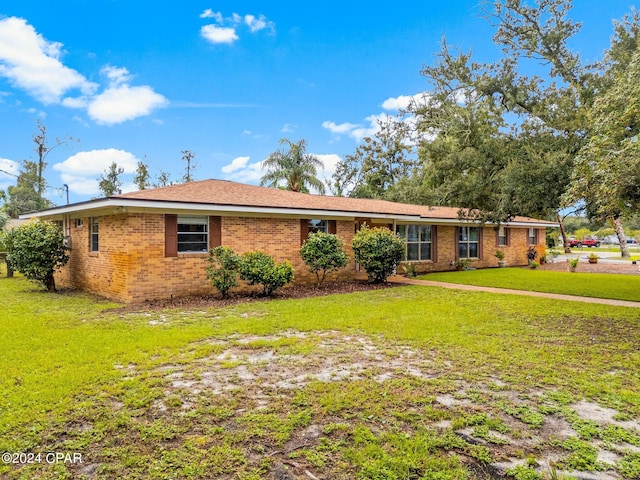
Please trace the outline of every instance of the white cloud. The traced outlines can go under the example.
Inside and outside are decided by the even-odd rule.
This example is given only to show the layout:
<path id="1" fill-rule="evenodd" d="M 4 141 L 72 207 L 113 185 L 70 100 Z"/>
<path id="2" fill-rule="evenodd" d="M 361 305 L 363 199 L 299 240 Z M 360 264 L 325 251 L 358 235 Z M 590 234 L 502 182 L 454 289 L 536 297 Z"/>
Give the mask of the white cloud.
<path id="1" fill-rule="evenodd" d="M 236 158 L 229 164 L 222 167 L 221 170 L 224 173 L 231 173 L 238 170 L 245 168 L 250 158 L 249 156 L 242 156 Z"/>
<path id="2" fill-rule="evenodd" d="M 120 167 L 124 169 L 125 173 L 132 173 L 136 170 L 138 159 L 131 153 L 124 150 L 110 148 L 79 152 L 73 155 L 66 160 L 54 165 L 52 169 L 65 173 L 84 175 L 100 174 L 110 166 L 114 161 Z"/>
<path id="3" fill-rule="evenodd" d="M 211 9 L 206 9 L 201 15 L 200 13 L 200 18 L 213 18 L 218 23 L 222 23 L 223 21 L 223 17 L 221 13 L 222 12 L 215 12 Z"/>
<path id="4" fill-rule="evenodd" d="M 152 87 L 146 86 L 130 86 L 125 84 L 111 87 L 108 88 L 100 94 L 92 98 L 88 105 L 88 113 L 91 118 L 98 123 L 103 124 L 116 124 L 151 114 L 154 109 L 168 105 L 168 101 L 165 97 L 153 91 Z"/>
<path id="5" fill-rule="evenodd" d="M 401 95 L 397 97 L 391 97 L 386 100 L 382 103 L 382 108 L 388 111 L 395 111 L 406 110 L 409 106 L 414 105 L 420 105 L 424 104 L 429 101 L 430 96 L 427 92 L 424 92 L 409 96 Z"/>
<path id="6" fill-rule="evenodd" d="M 120 68 L 107 65 L 100 70 L 109 85 L 98 95 L 99 85 L 89 81 L 77 71 L 63 65 L 60 60 L 62 44 L 45 40 L 26 20 L 14 17 L 0 20 L 0 76 L 5 76 L 17 87 L 26 91 L 35 98 L 45 104 L 58 103 L 68 108 L 86 109 L 90 117 L 98 123 L 109 124 L 119 123 L 148 115 L 155 109 L 166 105 L 168 101 L 149 86 L 129 86 L 132 76 L 126 68 Z M 74 92 L 77 96 L 70 96 Z"/>
<path id="7" fill-rule="evenodd" d="M 230 17 L 224 18 L 221 12 L 215 12 L 210 9 L 206 9 L 200 16 L 200 18 L 209 18 L 214 19 L 215 24 L 204 25 L 200 30 L 201 36 L 210 42 L 216 44 L 230 44 L 239 39 L 237 28 L 244 25 L 248 27 L 251 33 L 255 33 L 265 29 L 270 29 L 272 33 L 275 32 L 275 24 L 267 19 L 263 14 L 257 16 L 252 14 L 240 15 L 234 12 Z"/>
<path id="8" fill-rule="evenodd" d="M 97 178 L 107 170 L 111 163 L 115 162 L 119 167 L 123 168 L 125 174 L 131 174 L 135 172 L 138 160 L 132 153 L 118 149 L 111 148 L 80 152 L 68 158 L 64 161 L 53 165 L 53 169 L 59 172 L 62 181 L 68 185 L 70 190 L 76 194 L 87 195 L 97 194 L 99 190 Z"/>
<path id="9" fill-rule="evenodd" d="M 229 27 L 222 27 L 212 24 L 202 26 L 201 30 L 201 34 L 204 38 L 212 43 L 216 44 L 221 43 L 225 44 L 230 44 L 239 38 L 236 33 L 235 28 Z"/>
<path id="10" fill-rule="evenodd" d="M 324 167 L 322 172 L 318 172 L 318 177 L 325 180 L 325 184 L 327 179 L 329 182 L 336 169 L 337 165 L 342 159 L 339 155 L 335 154 L 314 154 L 323 164 Z"/>
<path id="11" fill-rule="evenodd" d="M 16 162 L 9 159 L 0 158 L 0 172 L 0 178 L 7 175 L 6 171 L 10 175 L 17 175 L 19 170 L 19 164 Z"/>
<path id="12" fill-rule="evenodd" d="M 368 124 L 354 124 L 346 122 L 340 124 L 330 121 L 325 121 L 322 123 L 322 127 L 337 135 L 347 135 L 359 141 L 365 137 L 375 135 L 380 129 L 378 122 L 379 120 L 383 120 L 388 116 L 385 114 L 380 114 L 376 115 L 372 115 L 365 118 Z"/>
<path id="13" fill-rule="evenodd" d="M 68 185 L 70 192 L 80 195 L 97 195 L 99 192 L 99 183 L 96 175 L 96 178 L 90 178 L 77 176 L 69 174 L 61 174 L 60 176 L 63 183 Z"/>
<path id="14" fill-rule="evenodd" d="M 391 97 L 385 100 L 381 105 L 384 110 L 399 112 L 400 116 L 392 116 L 383 112 L 365 117 L 365 122 L 358 124 L 348 122 L 338 123 L 331 121 L 323 121 L 322 127 L 339 136 L 346 135 L 358 141 L 366 137 L 370 137 L 377 134 L 380 130 L 380 123 L 385 124 L 389 122 L 400 122 L 409 125 L 415 125 L 416 120 L 414 116 L 406 112 L 407 108 L 413 105 L 426 105 L 431 99 L 431 95 L 427 92 L 421 92 L 414 95 L 401 95 L 397 97 Z M 407 142 L 412 142 L 408 138 Z"/>
<path id="15" fill-rule="evenodd" d="M 295 125 L 287 123 L 282 127 L 281 132 L 287 133 L 291 133 L 294 132 L 297 127 L 297 125 Z"/>
<path id="16" fill-rule="evenodd" d="M 222 173 L 224 173 L 223 178 L 229 180 L 237 181 L 237 182 L 254 184 L 258 183 L 263 175 L 262 166 L 263 161 L 253 163 L 249 163 L 250 157 L 239 157 L 233 160 L 230 164 L 226 165 L 221 168 Z M 240 163 L 244 164 L 241 167 L 237 167 Z"/>
<path id="17" fill-rule="evenodd" d="M 361 125 L 354 124 L 346 122 L 341 124 L 337 124 L 331 121 L 325 121 L 321 124 L 323 128 L 327 129 L 333 133 L 340 134 L 347 134 L 355 129 L 360 127 Z"/>
<path id="18" fill-rule="evenodd" d="M 19 173 L 19 166 L 18 162 L 13 161 L 9 159 L 0 158 L 0 188 L 5 188 L 16 183 L 16 177 Z"/>
<path id="19" fill-rule="evenodd" d="M 248 14 L 244 16 L 244 23 L 250 28 L 251 34 L 264 29 L 269 27 L 273 32 L 274 26 L 273 22 L 268 21 L 265 16 L 261 14 L 257 19 L 254 15 Z"/>
<path id="20" fill-rule="evenodd" d="M 57 42 L 49 42 L 36 32 L 34 28 L 23 19 L 15 17 L 10 17 L 0 20 L 0 75 L 9 79 L 13 85 L 26 91 L 44 104 L 58 103 L 61 97 L 69 91 L 78 89 L 84 94 L 90 94 L 96 90 L 97 85 L 89 81 L 77 71 L 62 64 L 60 60 L 62 44 Z"/>
<path id="21" fill-rule="evenodd" d="M 258 184 L 261 178 L 265 173 L 262 169 L 263 161 L 249 163 L 250 157 L 246 156 L 236 158 L 230 163 L 222 167 L 221 170 L 225 179 L 243 183 Z M 342 160 L 340 156 L 336 154 L 313 154 L 322 162 L 323 166 L 317 173 L 318 178 L 324 181 L 327 186 L 330 181 L 338 163 Z"/>
<path id="22" fill-rule="evenodd" d="M 120 85 L 126 83 L 130 81 L 132 77 L 127 69 L 123 67 L 121 68 L 116 67 L 108 65 L 101 68 L 101 73 L 110 81 L 111 85 Z"/>

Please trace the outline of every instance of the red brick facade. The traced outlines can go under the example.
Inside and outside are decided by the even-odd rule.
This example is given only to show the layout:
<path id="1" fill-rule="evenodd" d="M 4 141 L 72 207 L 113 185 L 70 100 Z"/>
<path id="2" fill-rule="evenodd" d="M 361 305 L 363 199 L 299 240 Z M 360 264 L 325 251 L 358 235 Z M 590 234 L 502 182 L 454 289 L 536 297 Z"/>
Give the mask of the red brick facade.
<path id="1" fill-rule="evenodd" d="M 205 277 L 208 255 L 204 253 L 179 253 L 175 256 L 165 256 L 165 215 L 157 213 L 122 213 L 98 217 L 98 252 L 91 252 L 91 217 L 83 218 L 81 222 L 71 219 L 68 231 L 71 243 L 70 261 L 58 275 L 57 281 L 60 286 L 71 286 L 124 302 L 133 302 L 163 298 L 216 293 Z M 290 260 L 294 268 L 296 283 L 314 282 L 315 278 L 301 260 L 299 250 L 301 241 L 301 217 L 266 218 L 231 216 L 220 216 L 220 243 L 240 253 L 255 250 L 261 250 L 271 255 L 278 261 Z M 456 226 L 438 224 L 433 247 L 434 261 L 415 262 L 418 273 L 449 270 L 456 259 Z M 527 265 L 528 228 L 512 226 L 509 230 L 509 245 L 501 248 L 505 252 L 507 265 Z M 330 278 L 346 279 L 355 277 L 356 268 L 350 246 L 355 230 L 356 218 L 339 219 L 335 218 L 335 232 L 344 242 L 351 260 L 347 266 Z M 472 266 L 481 268 L 498 266 L 494 254 L 497 247 L 497 236 L 493 227 L 483 227 L 482 232 L 481 258 L 472 262 Z M 544 228 L 538 228 L 537 243 L 544 244 Z"/>

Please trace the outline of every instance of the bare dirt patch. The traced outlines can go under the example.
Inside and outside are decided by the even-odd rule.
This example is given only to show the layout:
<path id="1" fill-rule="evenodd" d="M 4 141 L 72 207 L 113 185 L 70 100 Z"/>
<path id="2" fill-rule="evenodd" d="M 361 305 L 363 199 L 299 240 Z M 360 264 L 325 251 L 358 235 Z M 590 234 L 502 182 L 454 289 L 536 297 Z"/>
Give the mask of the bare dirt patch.
<path id="1" fill-rule="evenodd" d="M 419 402 L 424 406 L 409 406 L 402 415 L 413 420 L 399 424 L 408 434 L 426 426 L 445 435 L 449 431 L 474 449 L 483 448 L 492 460 L 487 463 L 478 462 L 476 449 L 466 460 L 472 471 L 482 471 L 485 478 L 502 478 L 520 468 L 532 469 L 542 476 L 550 476 L 551 465 L 559 465 L 559 471 L 578 479 L 607 480 L 623 478 L 615 469 L 625 452 L 633 452 L 635 446 L 628 443 L 629 438 L 640 446 L 640 425 L 634 421 L 617 421 L 617 411 L 583 399 L 570 405 L 554 400 L 553 394 L 539 388 L 528 391 L 514 390 L 504 381 L 494 376 L 472 382 L 457 379 L 454 370 L 434 361 L 434 352 L 388 341 L 382 337 L 371 337 L 335 331 L 311 332 L 288 331 L 275 335 L 232 336 L 210 340 L 222 350 L 184 365 L 160 365 L 155 372 L 165 383 L 165 397 L 154 406 L 160 416 L 167 410 L 163 402 L 168 398 L 181 398 L 183 414 L 188 414 L 198 403 L 198 397 L 213 395 L 222 399 L 230 395 L 243 399 L 236 409 L 237 417 L 252 412 L 273 412 L 312 385 L 314 392 L 323 391 L 323 384 L 340 384 L 346 393 L 358 383 L 378 384 L 383 391 L 390 382 L 408 380 L 423 385 L 444 383 Z M 309 458 L 325 448 L 331 437 L 326 433 L 329 425 L 342 422 L 348 425 L 353 420 L 337 415 L 317 419 L 295 430 L 281 447 L 272 447 L 268 455 L 277 465 L 268 478 L 312 478 L 306 473 L 329 479 Z M 572 461 L 576 445 L 588 452 L 594 449 L 594 457 L 584 470 L 577 470 Z M 624 437 L 602 441 L 597 434 L 613 424 L 623 429 Z M 372 431 L 385 432 L 388 419 L 378 424 L 371 418 Z M 594 433 L 580 433 L 586 421 Z M 428 411 L 435 418 L 427 422 L 424 411 Z M 234 423 L 228 423 L 225 428 L 233 428 Z"/>

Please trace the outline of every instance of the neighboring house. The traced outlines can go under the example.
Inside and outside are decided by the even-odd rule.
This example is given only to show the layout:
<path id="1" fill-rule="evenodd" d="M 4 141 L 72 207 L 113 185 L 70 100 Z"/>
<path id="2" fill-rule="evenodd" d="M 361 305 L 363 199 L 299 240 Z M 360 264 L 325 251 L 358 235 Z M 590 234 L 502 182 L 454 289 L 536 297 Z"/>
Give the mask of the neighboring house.
<path id="1" fill-rule="evenodd" d="M 128 302 L 212 293 L 213 289 L 205 277 L 209 249 L 219 245 L 229 246 L 238 253 L 256 250 L 266 251 L 278 261 L 290 260 L 294 267 L 296 284 L 315 280 L 300 258 L 299 247 L 312 231 L 335 233 L 343 239 L 349 251 L 354 233 L 364 224 L 390 228 L 406 241 L 406 261 L 415 262 L 418 272 L 450 270 L 454 261 L 460 258 L 471 258 L 473 267 L 496 267 L 495 249 L 499 247 L 505 251 L 508 265 L 527 265 L 526 251 L 529 245 L 544 245 L 546 228 L 557 224 L 528 218 L 518 217 L 498 228 L 459 220 L 457 208 L 420 206 L 375 200 L 313 195 L 218 180 L 205 180 L 160 188 L 117 195 L 111 197 L 58 207 L 27 215 L 22 218 L 37 217 L 61 223 L 70 248 L 70 260 L 55 280 L 59 285 L 78 288 L 121 301 Z M 348 266 L 338 272 L 338 279 L 354 279 L 358 268 L 352 257 Z"/>

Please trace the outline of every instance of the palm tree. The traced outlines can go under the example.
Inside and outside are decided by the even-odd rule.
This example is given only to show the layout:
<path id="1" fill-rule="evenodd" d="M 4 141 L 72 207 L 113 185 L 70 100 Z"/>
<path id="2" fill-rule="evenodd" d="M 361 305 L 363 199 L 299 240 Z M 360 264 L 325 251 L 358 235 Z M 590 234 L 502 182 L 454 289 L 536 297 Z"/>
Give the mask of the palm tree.
<path id="1" fill-rule="evenodd" d="M 261 178 L 261 186 L 277 187 L 283 183 L 286 189 L 291 191 L 308 193 L 310 186 L 321 194 L 325 193 L 325 186 L 317 177 L 317 169 L 323 167 L 322 163 L 316 156 L 306 153 L 307 141 L 302 139 L 295 143 L 283 137 L 278 143 L 284 148 L 270 154 L 261 167 L 267 172 Z"/>

